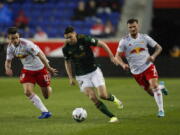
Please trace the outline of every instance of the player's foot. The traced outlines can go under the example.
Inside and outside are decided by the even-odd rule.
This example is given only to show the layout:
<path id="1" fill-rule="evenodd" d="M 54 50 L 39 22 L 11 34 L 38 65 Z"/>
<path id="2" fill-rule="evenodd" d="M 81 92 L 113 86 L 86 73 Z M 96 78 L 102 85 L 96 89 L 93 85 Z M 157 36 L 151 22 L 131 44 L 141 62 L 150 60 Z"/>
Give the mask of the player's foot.
<path id="1" fill-rule="evenodd" d="M 42 119 L 48 118 L 52 116 L 51 112 L 43 112 L 40 114 L 42 115 L 37 118 Z"/>
<path id="2" fill-rule="evenodd" d="M 165 115 L 166 114 L 162 111 L 159 111 L 157 116 L 160 117 L 164 117 Z"/>
<path id="3" fill-rule="evenodd" d="M 118 122 L 118 118 L 114 116 L 115 117 L 111 117 L 109 122 L 112 123 Z"/>
<path id="4" fill-rule="evenodd" d="M 161 90 L 164 95 L 168 95 L 168 90 L 165 86 L 165 82 L 164 81 L 160 81 L 159 84 L 162 88 Z"/>
<path id="5" fill-rule="evenodd" d="M 117 98 L 115 97 L 117 96 L 111 95 L 114 97 L 114 101 L 113 102 L 115 103 L 118 108 L 119 109 L 123 109 L 123 105 L 121 101 Z"/>

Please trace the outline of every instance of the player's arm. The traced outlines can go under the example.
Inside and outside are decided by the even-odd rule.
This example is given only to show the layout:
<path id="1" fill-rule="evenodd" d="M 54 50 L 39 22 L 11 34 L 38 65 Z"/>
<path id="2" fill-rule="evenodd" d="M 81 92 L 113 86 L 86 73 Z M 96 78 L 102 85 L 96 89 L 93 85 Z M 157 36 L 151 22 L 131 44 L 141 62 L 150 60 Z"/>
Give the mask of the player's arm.
<path id="1" fill-rule="evenodd" d="M 67 60 L 66 59 L 64 65 L 65 63 L 65 68 L 70 82 L 70 85 L 75 85 L 75 82 L 73 78 L 72 69 L 71 61 Z"/>
<path id="2" fill-rule="evenodd" d="M 40 59 L 47 69 L 52 75 L 56 75 L 57 71 L 56 69 L 52 68 L 49 64 L 49 62 L 45 56 L 43 52 L 42 54 L 42 51 L 39 51 L 37 54 L 37 55 Z"/>
<path id="3" fill-rule="evenodd" d="M 151 61 L 154 62 L 156 58 L 162 51 L 162 47 L 158 44 L 155 45 L 155 50 L 153 54 L 149 57 L 148 57 L 147 61 Z"/>
<path id="4" fill-rule="evenodd" d="M 118 52 L 118 50 L 115 56 L 116 60 L 117 60 L 118 64 L 119 65 L 125 70 L 129 70 L 129 68 L 128 64 L 125 63 L 122 58 L 123 54 L 123 52 Z"/>
<path id="5" fill-rule="evenodd" d="M 8 58 L 5 62 L 5 71 L 8 76 L 12 76 L 13 74 L 11 67 L 12 60 L 8 60 Z"/>
<path id="6" fill-rule="evenodd" d="M 108 54 L 112 62 L 117 65 L 118 64 L 117 61 L 114 56 L 112 52 L 108 46 L 105 42 L 99 40 L 97 44 L 97 46 L 102 47 Z"/>

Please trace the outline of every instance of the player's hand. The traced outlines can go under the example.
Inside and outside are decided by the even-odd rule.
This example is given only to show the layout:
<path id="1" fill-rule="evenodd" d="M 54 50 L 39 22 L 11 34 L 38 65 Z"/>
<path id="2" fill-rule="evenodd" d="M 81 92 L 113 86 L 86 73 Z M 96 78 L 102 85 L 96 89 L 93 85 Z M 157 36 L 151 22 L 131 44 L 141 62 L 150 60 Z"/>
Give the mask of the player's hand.
<path id="1" fill-rule="evenodd" d="M 76 83 L 74 79 L 69 79 L 69 82 L 71 86 L 76 85 Z"/>
<path id="2" fill-rule="evenodd" d="M 47 68 L 47 69 L 50 73 L 51 75 L 56 76 L 58 72 L 57 70 L 51 67 Z"/>
<path id="3" fill-rule="evenodd" d="M 118 63 L 118 60 L 114 57 L 112 57 L 110 58 L 112 63 L 114 63 L 117 67 Z"/>
<path id="4" fill-rule="evenodd" d="M 147 58 L 147 62 L 154 62 L 155 61 L 155 57 L 154 56 L 150 56 Z"/>
<path id="5" fill-rule="evenodd" d="M 127 64 L 123 64 L 122 66 L 123 70 L 128 71 L 129 69 L 129 65 Z"/>
<path id="6" fill-rule="evenodd" d="M 6 68 L 6 75 L 10 76 L 14 76 L 13 75 L 12 69 L 8 68 L 7 70 Z"/>

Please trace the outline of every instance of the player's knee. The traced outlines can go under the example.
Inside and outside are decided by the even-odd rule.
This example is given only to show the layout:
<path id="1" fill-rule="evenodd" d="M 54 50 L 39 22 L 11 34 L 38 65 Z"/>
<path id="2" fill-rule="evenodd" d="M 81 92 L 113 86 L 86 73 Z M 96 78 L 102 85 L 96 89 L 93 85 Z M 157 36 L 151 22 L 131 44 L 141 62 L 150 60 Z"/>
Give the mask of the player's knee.
<path id="1" fill-rule="evenodd" d="M 104 95 L 99 95 L 99 96 L 101 99 L 106 100 L 108 97 Z"/>
<path id="2" fill-rule="evenodd" d="M 95 103 L 97 102 L 97 97 L 94 95 L 89 95 L 89 99 Z"/>
<path id="3" fill-rule="evenodd" d="M 24 94 L 28 97 L 29 97 L 34 93 L 30 90 L 26 89 L 24 92 Z"/>
<path id="4" fill-rule="evenodd" d="M 154 85 L 150 85 L 150 89 L 153 91 L 156 91 L 158 88 L 158 84 L 152 84 Z"/>

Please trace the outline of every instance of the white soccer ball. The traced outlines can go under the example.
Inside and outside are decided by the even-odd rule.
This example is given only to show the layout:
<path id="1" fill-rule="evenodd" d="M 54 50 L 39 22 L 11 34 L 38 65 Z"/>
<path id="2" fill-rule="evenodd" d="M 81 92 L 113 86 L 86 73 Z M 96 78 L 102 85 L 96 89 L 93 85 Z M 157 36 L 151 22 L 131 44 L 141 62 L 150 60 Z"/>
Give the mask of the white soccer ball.
<path id="1" fill-rule="evenodd" d="M 75 121 L 80 122 L 84 121 L 87 117 L 87 113 L 85 109 L 81 108 L 75 108 L 72 113 L 72 116 Z"/>

